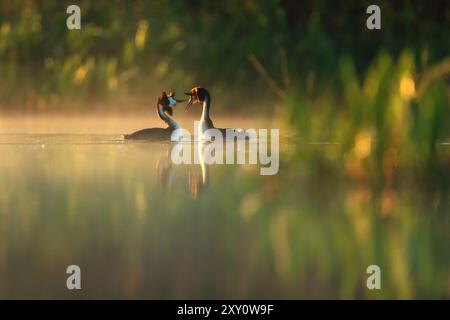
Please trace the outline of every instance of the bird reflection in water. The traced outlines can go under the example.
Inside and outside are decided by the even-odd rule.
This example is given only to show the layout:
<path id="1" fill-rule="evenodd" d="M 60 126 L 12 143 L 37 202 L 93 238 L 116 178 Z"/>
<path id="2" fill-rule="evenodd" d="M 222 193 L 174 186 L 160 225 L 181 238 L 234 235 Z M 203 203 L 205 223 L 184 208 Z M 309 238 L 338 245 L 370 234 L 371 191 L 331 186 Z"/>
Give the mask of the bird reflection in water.
<path id="1" fill-rule="evenodd" d="M 205 164 L 204 157 L 204 148 L 205 144 L 201 142 L 198 142 L 198 146 L 197 148 L 198 152 L 199 166 L 197 169 L 200 167 L 200 172 L 192 170 L 189 170 L 189 188 L 193 199 L 196 199 L 199 193 L 206 189 L 208 185 L 209 171 L 209 166 Z"/>
<path id="2" fill-rule="evenodd" d="M 198 147 L 196 149 L 198 153 L 199 165 L 176 165 L 188 171 L 187 184 L 192 198 L 197 199 L 198 195 L 206 189 L 209 183 L 209 167 L 204 160 L 204 143 L 198 143 Z M 176 175 L 174 169 L 174 165 L 172 162 L 171 157 L 172 149 L 178 144 L 172 144 L 167 151 L 156 163 L 156 171 L 159 185 L 161 186 L 163 190 L 172 191 Z"/>
<path id="3" fill-rule="evenodd" d="M 169 147 L 166 153 L 157 161 L 156 166 L 156 172 L 159 185 L 161 186 L 163 190 L 167 190 L 168 191 L 172 190 L 174 179 L 173 165 L 170 156 L 171 151 L 172 147 Z"/>

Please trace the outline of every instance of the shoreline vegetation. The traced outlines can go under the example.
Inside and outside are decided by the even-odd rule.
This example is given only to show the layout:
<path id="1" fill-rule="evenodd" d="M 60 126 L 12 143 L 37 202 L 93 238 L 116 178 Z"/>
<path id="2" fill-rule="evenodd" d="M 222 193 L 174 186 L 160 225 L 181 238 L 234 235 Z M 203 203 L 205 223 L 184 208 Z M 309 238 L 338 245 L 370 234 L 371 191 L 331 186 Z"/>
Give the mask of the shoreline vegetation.
<path id="1" fill-rule="evenodd" d="M 300 3 L 294 0 L 230 1 L 211 3 L 205 0 L 189 1 L 174 0 L 138 1 L 125 5 L 119 1 L 80 1 L 82 30 L 66 30 L 66 2 L 20 0 L 14 3 L 4 2 L 0 3 L 0 111 L 20 110 L 26 112 L 69 109 L 90 110 L 89 105 L 98 104 L 110 108 L 135 100 L 141 106 L 163 88 L 172 89 L 189 88 L 196 84 L 211 88 L 212 94 L 227 111 L 237 109 L 251 97 L 251 101 L 277 101 L 282 95 L 296 98 L 298 107 L 305 100 L 324 95 L 337 108 L 346 108 L 345 88 L 350 80 L 360 84 L 370 72 L 373 78 L 381 54 L 395 66 L 405 54 L 409 55 L 408 70 L 413 81 L 422 77 L 431 66 L 437 66 L 430 79 L 448 77 L 450 48 L 448 14 L 439 1 L 425 4 L 421 1 L 382 1 L 378 3 L 382 11 L 382 29 L 374 31 L 366 28 L 366 4 L 362 1 L 353 1 L 343 6 L 328 0 L 318 4 L 312 0 Z M 342 74 L 342 64 L 351 72 L 355 79 L 348 79 L 349 73 Z"/>

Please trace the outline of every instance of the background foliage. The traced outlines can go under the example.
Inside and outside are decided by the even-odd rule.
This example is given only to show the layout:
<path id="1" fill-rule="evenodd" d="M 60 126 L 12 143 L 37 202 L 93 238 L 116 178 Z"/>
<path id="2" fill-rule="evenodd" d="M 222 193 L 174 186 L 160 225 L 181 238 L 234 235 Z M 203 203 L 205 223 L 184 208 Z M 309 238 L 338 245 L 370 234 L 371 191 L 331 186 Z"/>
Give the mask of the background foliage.
<path id="1" fill-rule="evenodd" d="M 110 1 L 76 1 L 82 12 L 82 31 L 68 31 L 66 27 L 66 7 L 74 1 L 21 0 L 0 2 L 0 108 L 4 110 L 30 110 L 93 109 L 88 103 L 96 102 L 106 109 L 114 108 L 121 104 L 132 105 L 136 102 L 141 106 L 149 100 L 149 95 L 167 87 L 183 90 L 196 84 L 208 87 L 225 102 L 224 108 L 231 109 L 238 107 L 230 96 L 235 97 L 250 94 L 253 101 L 263 101 L 274 97 L 267 93 L 267 85 L 256 72 L 249 55 L 254 56 L 277 83 L 291 84 L 291 90 L 303 95 L 308 88 L 310 94 L 341 93 L 348 80 L 340 75 L 342 59 L 354 71 L 355 81 L 361 81 L 380 53 L 395 63 L 403 51 L 407 49 L 414 78 L 420 78 L 422 71 L 448 57 L 450 48 L 449 9 L 444 1 L 376 1 L 382 10 L 382 31 L 370 31 L 365 26 L 367 15 L 365 11 L 371 1 L 347 1 L 343 4 L 334 1 L 254 0 L 208 1 L 204 0 Z"/>

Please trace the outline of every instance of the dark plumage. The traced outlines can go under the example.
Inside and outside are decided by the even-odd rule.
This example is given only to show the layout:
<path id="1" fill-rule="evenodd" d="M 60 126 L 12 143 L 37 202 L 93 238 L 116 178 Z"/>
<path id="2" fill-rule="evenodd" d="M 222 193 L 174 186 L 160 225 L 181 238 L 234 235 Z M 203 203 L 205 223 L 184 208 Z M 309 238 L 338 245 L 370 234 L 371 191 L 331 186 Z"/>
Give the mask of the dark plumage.
<path id="1" fill-rule="evenodd" d="M 151 128 L 143 129 L 128 135 L 124 135 L 124 139 L 131 140 L 170 140 L 172 133 L 175 129 L 179 128 L 179 126 L 172 117 L 173 112 L 172 105 L 173 105 L 182 100 L 174 100 L 174 93 L 170 93 L 167 96 L 166 92 L 162 92 L 158 99 L 156 107 L 158 115 L 168 126 L 165 128 Z"/>

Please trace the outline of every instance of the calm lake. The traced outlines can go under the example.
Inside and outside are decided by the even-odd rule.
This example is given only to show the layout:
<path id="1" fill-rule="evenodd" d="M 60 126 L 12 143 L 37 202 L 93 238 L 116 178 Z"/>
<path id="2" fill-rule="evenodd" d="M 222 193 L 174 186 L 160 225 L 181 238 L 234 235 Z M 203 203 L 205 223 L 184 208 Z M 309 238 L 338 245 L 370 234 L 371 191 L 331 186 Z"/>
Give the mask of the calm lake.
<path id="1" fill-rule="evenodd" d="M 142 118 L 62 116 L 19 117 L 0 117 L 0 279 L 0 298 L 136 298 L 140 299 L 273 298 L 450 298 L 450 275 L 448 174 L 442 178 L 420 181 L 412 178 L 410 172 L 395 172 L 393 183 L 383 183 L 349 161 L 343 164 L 342 147 L 332 141 L 304 141 L 268 119 L 218 118 L 216 125 L 263 128 L 280 127 L 280 170 L 276 176 L 260 176 L 260 165 L 177 165 L 172 163 L 170 153 L 173 143 L 124 142 L 120 135 L 157 124 Z M 82 291 L 69 291 L 66 287 L 66 267 L 73 264 L 80 266 L 82 275 Z M 369 290 L 366 286 L 368 265 L 378 265 L 381 269 L 381 290 Z M 439 144 L 439 157 L 450 159 L 450 145 Z M 186 118 L 183 123 L 191 127 L 193 118 Z"/>

